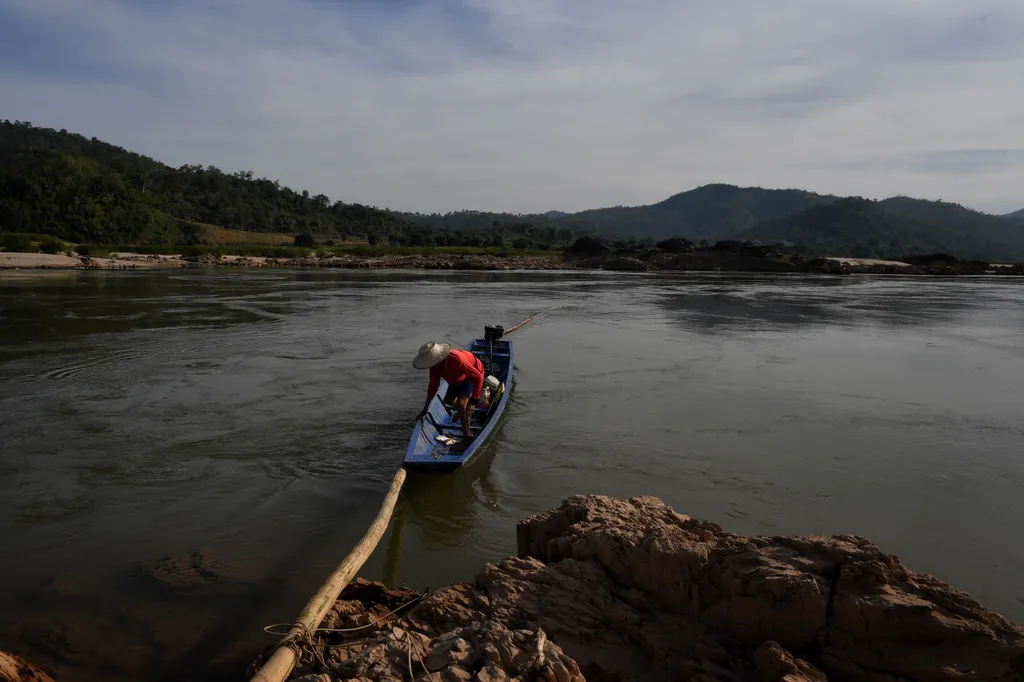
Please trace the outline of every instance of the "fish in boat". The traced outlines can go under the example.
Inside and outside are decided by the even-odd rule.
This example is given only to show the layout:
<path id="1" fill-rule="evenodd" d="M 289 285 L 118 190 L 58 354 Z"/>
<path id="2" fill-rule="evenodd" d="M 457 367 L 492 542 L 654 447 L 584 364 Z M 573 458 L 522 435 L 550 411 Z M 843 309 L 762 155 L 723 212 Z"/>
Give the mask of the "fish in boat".
<path id="1" fill-rule="evenodd" d="M 502 338 L 504 331 L 500 326 L 486 326 L 484 337 L 472 341 L 466 348 L 480 359 L 484 367 L 485 386 L 489 393 L 489 405 L 484 409 L 477 409 L 470 420 L 471 440 L 465 444 L 461 424 L 454 420 L 458 410 L 442 402 L 449 386 L 444 379 L 430 403 L 425 416 L 415 424 L 404 460 L 406 468 L 452 471 L 470 462 L 480 451 L 490 438 L 510 400 L 514 362 L 512 342 Z"/>

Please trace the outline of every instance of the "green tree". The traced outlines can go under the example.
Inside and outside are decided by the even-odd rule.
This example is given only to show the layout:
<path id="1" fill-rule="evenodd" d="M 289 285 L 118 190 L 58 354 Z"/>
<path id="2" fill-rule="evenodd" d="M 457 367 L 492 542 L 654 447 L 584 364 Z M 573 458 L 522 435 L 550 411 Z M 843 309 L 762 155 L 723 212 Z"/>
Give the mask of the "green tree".
<path id="1" fill-rule="evenodd" d="M 47 254 L 57 254 L 62 252 L 66 249 L 66 245 L 61 240 L 54 237 L 46 237 L 40 241 L 39 246 L 40 251 Z"/>
<path id="2" fill-rule="evenodd" d="M 9 233 L 0 235 L 0 247 L 7 251 L 14 252 L 29 252 L 32 248 L 32 241 L 29 235 Z"/>

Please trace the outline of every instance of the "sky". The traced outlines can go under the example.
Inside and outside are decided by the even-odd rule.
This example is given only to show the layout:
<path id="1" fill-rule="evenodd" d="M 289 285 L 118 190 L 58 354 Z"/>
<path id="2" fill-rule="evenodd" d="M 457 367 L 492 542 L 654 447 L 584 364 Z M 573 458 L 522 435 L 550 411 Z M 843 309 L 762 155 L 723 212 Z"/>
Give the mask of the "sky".
<path id="1" fill-rule="evenodd" d="M 247 171 L 338 200 L 427 213 L 465 209 L 528 212 L 648 204 L 714 182 L 877 198 L 898 195 L 953 201 L 996 214 L 1024 208 L 1024 0 L 0 0 L 0 117 L 95 136 L 175 166 L 190 163 Z"/>

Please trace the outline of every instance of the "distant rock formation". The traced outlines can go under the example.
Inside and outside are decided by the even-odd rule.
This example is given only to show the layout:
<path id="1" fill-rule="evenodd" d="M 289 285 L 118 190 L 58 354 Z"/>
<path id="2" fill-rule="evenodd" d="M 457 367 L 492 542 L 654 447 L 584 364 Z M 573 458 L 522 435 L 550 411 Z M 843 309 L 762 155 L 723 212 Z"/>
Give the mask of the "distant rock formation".
<path id="1" fill-rule="evenodd" d="M 517 528 L 518 556 L 485 566 L 473 584 L 459 583 L 424 596 L 360 580 L 348 587 L 321 627 L 349 630 L 320 634 L 316 646 L 306 649 L 292 679 L 314 682 L 349 680 L 429 679 L 434 682 L 528 680 L 564 682 L 627 680 L 658 682 L 673 680 L 751 682 L 1007 682 L 1024 679 L 1024 630 L 988 611 L 970 597 L 929 576 L 915 573 L 862 537 L 745 537 L 728 533 L 715 524 L 679 515 L 656 498 L 619 499 L 594 496 L 573 496 L 555 510 L 521 521 Z"/>

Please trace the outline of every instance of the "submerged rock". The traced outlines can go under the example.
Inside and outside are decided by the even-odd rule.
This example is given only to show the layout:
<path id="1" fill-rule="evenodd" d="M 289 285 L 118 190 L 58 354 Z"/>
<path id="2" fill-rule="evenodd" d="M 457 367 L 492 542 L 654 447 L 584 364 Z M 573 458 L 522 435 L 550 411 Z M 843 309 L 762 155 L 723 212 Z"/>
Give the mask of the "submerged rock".
<path id="1" fill-rule="evenodd" d="M 252 577 L 243 566 L 209 549 L 201 549 L 189 555 L 166 557 L 142 566 L 143 574 L 168 590 L 181 593 L 205 592 L 214 589 L 230 588 L 251 583 Z"/>
<path id="2" fill-rule="evenodd" d="M 573 496 L 555 510 L 521 521 L 517 528 L 518 556 L 485 566 L 473 584 L 459 583 L 427 595 L 388 590 L 379 584 L 357 581 L 347 588 L 327 619 L 334 625 L 344 623 L 348 631 L 321 634 L 314 649 L 305 652 L 293 679 L 322 679 L 543 680 L 557 682 L 590 680 L 782 682 L 1007 682 L 1024 679 L 1024 631 L 937 579 L 911 571 L 867 540 L 854 536 L 818 537 L 744 537 L 727 532 L 718 525 L 680 515 L 656 498 L 619 499 L 595 496 Z M 398 608 L 390 620 L 381 618 Z"/>

